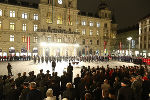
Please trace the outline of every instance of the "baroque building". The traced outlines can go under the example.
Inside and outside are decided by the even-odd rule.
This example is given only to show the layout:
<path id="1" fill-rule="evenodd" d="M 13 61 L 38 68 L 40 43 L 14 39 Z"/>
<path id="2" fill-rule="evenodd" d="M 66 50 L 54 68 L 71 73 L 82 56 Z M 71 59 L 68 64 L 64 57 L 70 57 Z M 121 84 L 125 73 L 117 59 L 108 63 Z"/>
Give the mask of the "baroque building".
<path id="1" fill-rule="evenodd" d="M 13 2 L 9 0 L 3 0 L 0 4 L 0 56 L 17 55 L 15 56 L 30 55 L 51 56 L 73 56 L 96 55 L 107 55 L 112 52 L 113 46 L 113 42 L 116 38 L 117 25 L 112 23 L 112 17 L 111 12 L 105 2 L 103 0 L 100 4 L 97 16 L 92 16 L 88 13 L 82 14 L 77 8 L 77 0 L 40 0 L 38 4 L 34 4 L 30 2 L 27 3 L 19 0 Z"/>
<path id="2" fill-rule="evenodd" d="M 144 57 L 150 57 L 150 50 L 149 52 L 150 48 L 150 14 L 142 18 L 139 22 L 139 43 L 140 55 Z"/>

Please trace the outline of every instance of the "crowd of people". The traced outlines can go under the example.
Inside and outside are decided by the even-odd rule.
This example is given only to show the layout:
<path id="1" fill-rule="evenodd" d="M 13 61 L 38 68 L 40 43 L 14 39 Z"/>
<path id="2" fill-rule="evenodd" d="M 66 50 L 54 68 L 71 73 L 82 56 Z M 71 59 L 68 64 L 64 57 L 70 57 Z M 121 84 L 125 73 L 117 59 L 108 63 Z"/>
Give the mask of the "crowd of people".
<path id="1" fill-rule="evenodd" d="M 41 69 L 39 74 L 35 75 L 33 70 L 27 74 L 30 74 L 28 75 L 27 76 L 25 71 L 21 76 L 21 73 L 18 73 L 18 77 L 16 79 L 12 78 L 12 73 L 8 73 L 8 75 L 0 76 L 0 100 L 58 100 L 62 99 L 67 100 L 149 100 L 150 86 L 150 77 L 149 70 L 147 66 L 116 66 L 115 68 L 111 68 L 109 65 L 105 66 L 99 66 L 91 68 L 90 66 L 84 67 L 86 66 L 82 66 L 81 71 L 81 75 L 80 77 L 78 73 L 74 79 L 73 76 L 73 67 L 70 62 L 66 73 L 65 70 L 62 76 L 57 76 L 57 72 L 53 72 L 51 76 L 49 69 L 46 73 L 47 74 L 44 74 L 42 69 Z M 8 66 L 11 67 L 9 63 Z"/>

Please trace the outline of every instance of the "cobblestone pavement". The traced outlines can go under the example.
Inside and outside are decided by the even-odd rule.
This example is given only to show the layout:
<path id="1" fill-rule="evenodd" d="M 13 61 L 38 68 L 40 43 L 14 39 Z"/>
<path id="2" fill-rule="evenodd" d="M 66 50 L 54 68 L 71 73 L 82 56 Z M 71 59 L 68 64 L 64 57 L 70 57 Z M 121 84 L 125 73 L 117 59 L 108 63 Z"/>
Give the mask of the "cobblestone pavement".
<path id="1" fill-rule="evenodd" d="M 43 72 L 46 73 L 46 70 L 50 70 L 50 73 L 52 73 L 51 63 L 45 64 L 47 63 L 38 63 L 34 64 L 33 61 L 18 61 L 14 62 L 10 62 L 12 66 L 12 72 L 14 76 L 15 79 L 17 77 L 17 73 L 21 72 L 21 73 L 25 72 L 29 73 L 27 72 L 34 71 L 36 75 L 38 72 L 39 74 L 39 70 L 42 69 L 43 69 Z M 75 64 L 75 65 L 72 64 L 74 68 L 73 73 L 74 71 L 74 75 L 73 76 L 75 77 L 77 73 L 80 74 L 81 66 L 83 66 L 83 65 L 87 67 L 88 65 L 92 67 L 90 68 L 100 66 L 101 68 L 102 64 L 105 68 L 108 65 L 113 68 L 114 67 L 117 65 L 118 66 L 123 65 L 130 66 L 128 65 L 132 66 L 134 65 L 133 63 L 129 63 L 114 61 L 110 61 L 108 62 L 90 62 L 92 63 L 84 62 L 79 62 L 79 64 Z M 68 62 L 58 62 L 56 65 L 55 71 L 59 73 L 58 74 L 59 76 L 63 74 L 63 71 L 66 71 L 67 65 L 68 67 Z M 7 66 L 8 62 L 0 62 L 0 75 L 7 75 Z"/>

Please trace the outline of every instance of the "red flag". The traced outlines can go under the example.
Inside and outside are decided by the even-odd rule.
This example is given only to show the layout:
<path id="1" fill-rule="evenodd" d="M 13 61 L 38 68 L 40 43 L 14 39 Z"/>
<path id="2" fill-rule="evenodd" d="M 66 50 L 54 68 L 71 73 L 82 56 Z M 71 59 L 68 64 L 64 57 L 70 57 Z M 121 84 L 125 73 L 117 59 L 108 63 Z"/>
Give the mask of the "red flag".
<path id="1" fill-rule="evenodd" d="M 30 37 L 27 37 L 27 49 L 29 52 L 30 48 Z"/>
<path id="2" fill-rule="evenodd" d="M 106 48 L 106 41 L 104 41 L 104 51 Z"/>
<path id="3" fill-rule="evenodd" d="M 120 50 L 122 50 L 122 43 L 120 41 Z"/>

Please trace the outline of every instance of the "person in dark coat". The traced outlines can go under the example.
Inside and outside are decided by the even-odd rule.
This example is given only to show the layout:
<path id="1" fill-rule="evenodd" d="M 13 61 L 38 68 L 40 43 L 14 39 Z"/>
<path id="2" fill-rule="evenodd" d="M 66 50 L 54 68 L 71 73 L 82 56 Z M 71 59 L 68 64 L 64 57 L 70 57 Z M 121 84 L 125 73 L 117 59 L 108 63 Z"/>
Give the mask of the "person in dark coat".
<path id="1" fill-rule="evenodd" d="M 20 88 L 23 82 L 23 80 L 21 76 L 21 73 L 18 73 L 18 78 L 15 79 L 15 82 L 18 89 Z"/>
<path id="2" fill-rule="evenodd" d="M 23 85 L 23 89 L 20 96 L 20 100 L 26 100 L 27 96 L 28 92 L 29 94 L 30 89 L 28 88 L 29 84 L 28 82 L 24 82 Z"/>
<path id="3" fill-rule="evenodd" d="M 63 98 L 67 98 L 69 100 L 75 100 L 76 98 L 76 94 L 74 88 L 72 88 L 72 84 L 71 83 L 67 83 L 66 88 L 68 88 L 64 91 L 63 96 Z"/>
<path id="4" fill-rule="evenodd" d="M 117 100 L 136 100 L 133 92 L 132 88 L 129 87 L 128 84 L 129 86 L 129 81 L 126 79 L 125 79 L 121 82 L 121 86 L 123 86 L 119 89 L 118 93 Z"/>
<path id="5" fill-rule="evenodd" d="M 15 84 L 11 84 L 11 88 L 9 92 L 8 93 L 8 100 L 19 100 L 20 91 L 17 89 L 15 89 Z"/>
<path id="6" fill-rule="evenodd" d="M 52 64 L 52 68 L 53 72 L 54 72 L 56 65 L 56 63 L 53 59 Z"/>
<path id="7" fill-rule="evenodd" d="M 43 100 L 44 98 L 43 96 L 42 98 L 42 93 L 37 89 L 36 88 L 36 83 L 35 82 L 31 82 L 29 86 L 30 91 L 29 92 L 27 95 L 27 99 L 25 100 Z"/>
<path id="8" fill-rule="evenodd" d="M 12 70 L 11 72 L 12 67 L 10 63 L 9 62 L 7 66 L 8 74 L 8 75 L 12 76 Z"/>
<path id="9" fill-rule="evenodd" d="M 80 92 L 79 87 L 78 87 L 81 81 L 81 76 L 80 78 L 78 73 L 76 78 L 74 78 L 74 83 L 77 94 L 77 100 L 80 100 Z"/>
<path id="10" fill-rule="evenodd" d="M 69 82 L 72 82 L 73 72 L 73 67 L 70 62 L 69 65 L 67 68 L 67 72 L 69 75 Z"/>

